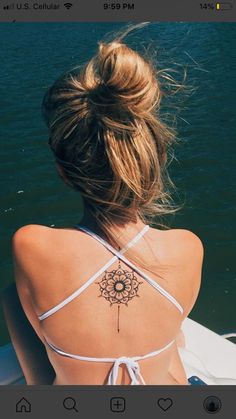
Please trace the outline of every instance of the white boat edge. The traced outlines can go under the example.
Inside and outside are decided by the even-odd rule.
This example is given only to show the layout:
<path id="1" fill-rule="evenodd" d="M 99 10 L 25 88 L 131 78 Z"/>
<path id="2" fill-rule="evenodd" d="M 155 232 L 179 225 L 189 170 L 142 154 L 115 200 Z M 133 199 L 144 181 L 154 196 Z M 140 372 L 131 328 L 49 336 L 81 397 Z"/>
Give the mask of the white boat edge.
<path id="1" fill-rule="evenodd" d="M 208 385 L 236 385 L 236 344 L 226 340 L 226 339 L 191 319 L 187 318 L 182 325 L 182 330 L 184 334 L 186 344 L 186 348 L 179 348 L 179 353 L 181 358 L 188 378 L 192 376 L 197 376 Z M 14 349 L 11 343 L 0 347 L 0 385 L 15 385 L 26 384 L 23 374 Z M 235 336 L 234 332 L 232 335 Z"/>
<path id="2" fill-rule="evenodd" d="M 236 344 L 225 339 L 228 337 L 236 337 L 236 333 L 232 333 L 222 336 L 221 336 L 200 324 L 188 318 L 183 321 L 182 330 L 184 334 L 186 346 L 185 348 L 179 348 L 179 353 L 181 358 L 188 378 L 192 376 L 197 376 L 208 385 L 236 385 Z"/>

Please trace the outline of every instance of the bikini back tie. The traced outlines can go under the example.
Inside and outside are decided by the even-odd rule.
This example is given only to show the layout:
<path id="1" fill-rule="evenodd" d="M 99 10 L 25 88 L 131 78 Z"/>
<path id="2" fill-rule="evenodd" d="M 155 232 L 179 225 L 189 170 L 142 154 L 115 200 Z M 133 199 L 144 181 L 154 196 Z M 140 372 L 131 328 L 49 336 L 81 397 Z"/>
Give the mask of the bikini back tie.
<path id="1" fill-rule="evenodd" d="M 108 363 L 112 363 L 113 365 L 108 378 L 107 385 L 115 385 L 117 381 L 119 368 L 121 365 L 125 365 L 131 381 L 131 385 L 137 385 L 141 384 L 145 385 L 145 382 L 141 374 L 140 367 L 138 361 L 147 359 L 158 355 L 166 350 L 172 346 L 175 342 L 175 339 L 162 348 L 155 351 L 142 356 L 129 357 L 123 356 L 116 358 L 105 358 L 87 357 L 68 353 L 58 348 L 47 340 L 44 340 L 48 347 L 59 355 L 73 359 L 83 361 L 91 362 Z"/>

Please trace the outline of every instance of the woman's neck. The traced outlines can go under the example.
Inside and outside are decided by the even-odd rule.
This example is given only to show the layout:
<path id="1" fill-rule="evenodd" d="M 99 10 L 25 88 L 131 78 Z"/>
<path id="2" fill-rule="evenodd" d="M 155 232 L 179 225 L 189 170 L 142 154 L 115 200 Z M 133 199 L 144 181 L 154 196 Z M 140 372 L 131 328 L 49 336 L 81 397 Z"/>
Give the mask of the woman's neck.
<path id="1" fill-rule="evenodd" d="M 123 236 L 124 237 L 131 238 L 133 237 L 140 231 L 145 227 L 145 225 L 142 220 L 138 217 L 137 216 L 137 221 L 136 223 L 132 222 L 129 222 L 122 226 L 117 225 L 110 227 L 110 231 L 116 236 L 119 237 Z M 87 210 L 85 206 L 84 217 L 80 220 L 79 224 L 82 226 L 86 227 L 95 233 L 101 235 L 101 231 L 95 217 L 91 214 L 89 210 Z"/>

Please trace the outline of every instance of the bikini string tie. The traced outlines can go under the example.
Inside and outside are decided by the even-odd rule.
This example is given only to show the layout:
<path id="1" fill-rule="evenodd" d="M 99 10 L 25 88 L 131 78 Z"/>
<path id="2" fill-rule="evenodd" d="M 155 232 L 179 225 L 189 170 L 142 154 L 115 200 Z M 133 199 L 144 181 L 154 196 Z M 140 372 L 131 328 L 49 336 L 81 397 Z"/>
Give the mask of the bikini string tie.
<path id="1" fill-rule="evenodd" d="M 137 385 L 142 384 L 146 385 L 140 371 L 140 367 L 138 363 L 135 359 L 126 357 L 121 357 L 116 359 L 110 372 L 107 385 L 115 385 L 117 381 L 118 376 L 119 366 L 123 364 L 126 365 L 127 370 L 131 379 L 131 385 Z"/>

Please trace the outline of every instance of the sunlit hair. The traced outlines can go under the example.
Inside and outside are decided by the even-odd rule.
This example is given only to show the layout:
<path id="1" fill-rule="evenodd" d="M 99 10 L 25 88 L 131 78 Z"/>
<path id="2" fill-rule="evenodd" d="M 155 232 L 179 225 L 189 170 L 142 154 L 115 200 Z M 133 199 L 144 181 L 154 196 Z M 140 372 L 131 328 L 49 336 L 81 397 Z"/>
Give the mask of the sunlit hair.
<path id="1" fill-rule="evenodd" d="M 169 147 L 175 140 L 175 132 L 162 121 L 159 115 L 160 104 L 163 93 L 158 78 L 158 72 L 151 60 L 142 56 L 119 39 L 108 42 L 99 42 L 97 54 L 81 69 L 68 72 L 57 80 L 45 95 L 43 103 L 43 112 L 50 131 L 49 145 L 69 184 L 81 193 L 86 205 L 104 236 L 114 247 L 123 246 L 110 231 L 111 226 L 122 226 L 130 222 L 136 222 L 138 217 L 146 224 L 158 220 L 161 216 L 175 211 L 168 189 L 172 184 L 166 169 Z"/>

